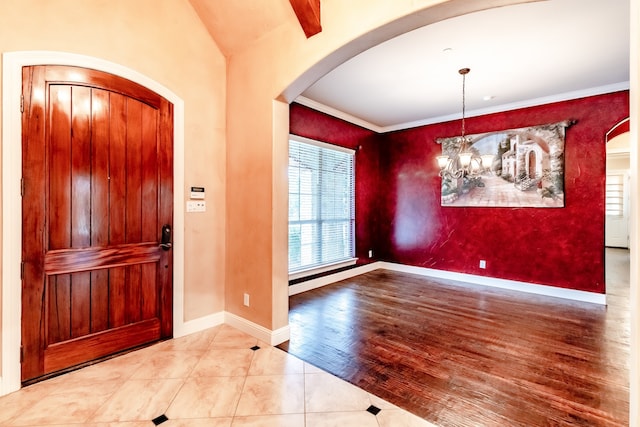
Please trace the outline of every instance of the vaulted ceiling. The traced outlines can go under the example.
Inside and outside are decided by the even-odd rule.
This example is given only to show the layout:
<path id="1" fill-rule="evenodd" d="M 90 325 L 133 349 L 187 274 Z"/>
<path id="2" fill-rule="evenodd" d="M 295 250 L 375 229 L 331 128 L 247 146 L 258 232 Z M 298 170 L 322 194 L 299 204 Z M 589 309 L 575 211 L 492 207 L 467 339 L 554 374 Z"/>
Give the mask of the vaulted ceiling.
<path id="1" fill-rule="evenodd" d="M 224 55 L 229 56 L 236 52 L 240 51 L 252 43 L 281 25 L 292 22 L 298 22 L 294 11 L 288 0 L 189 0 L 198 15 Z"/>

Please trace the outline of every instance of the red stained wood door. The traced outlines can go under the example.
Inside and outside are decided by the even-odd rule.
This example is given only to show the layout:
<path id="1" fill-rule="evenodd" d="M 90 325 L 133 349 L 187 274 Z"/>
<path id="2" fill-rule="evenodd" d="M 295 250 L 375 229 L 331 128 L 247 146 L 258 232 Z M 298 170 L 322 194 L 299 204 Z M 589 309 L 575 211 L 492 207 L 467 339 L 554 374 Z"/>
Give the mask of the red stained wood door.
<path id="1" fill-rule="evenodd" d="M 36 66 L 23 68 L 23 100 L 22 303 L 22 380 L 27 381 L 172 335 L 172 252 L 168 245 L 162 245 L 162 227 L 172 227 L 173 113 L 172 104 L 152 91 L 123 78 L 89 69 L 59 66 Z"/>

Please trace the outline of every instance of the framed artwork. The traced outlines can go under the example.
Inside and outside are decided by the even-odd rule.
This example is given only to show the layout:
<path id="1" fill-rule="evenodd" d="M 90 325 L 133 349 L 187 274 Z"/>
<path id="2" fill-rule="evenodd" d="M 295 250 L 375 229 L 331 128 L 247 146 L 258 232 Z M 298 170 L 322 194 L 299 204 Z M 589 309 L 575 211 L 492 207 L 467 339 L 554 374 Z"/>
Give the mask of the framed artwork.
<path id="1" fill-rule="evenodd" d="M 511 207 L 556 208 L 564 207 L 564 152 L 565 130 L 574 122 L 565 121 L 557 123 L 479 134 L 469 135 L 463 140 L 459 137 L 442 138 L 437 140 L 442 146 L 443 156 L 448 156 L 448 163 L 441 171 L 441 206 L 488 207 Z M 461 152 L 466 152 L 479 161 L 465 168 L 460 168 Z"/>

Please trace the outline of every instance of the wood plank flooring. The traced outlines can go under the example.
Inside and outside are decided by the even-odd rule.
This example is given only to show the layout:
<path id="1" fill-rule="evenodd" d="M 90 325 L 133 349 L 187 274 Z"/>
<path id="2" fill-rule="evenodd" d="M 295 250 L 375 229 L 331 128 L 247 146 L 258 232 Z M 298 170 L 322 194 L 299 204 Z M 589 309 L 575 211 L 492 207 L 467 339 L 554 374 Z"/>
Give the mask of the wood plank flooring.
<path id="1" fill-rule="evenodd" d="M 629 279 L 611 272 L 607 275 L 608 307 L 436 279 L 385 270 L 379 270 L 290 297 L 291 340 L 279 346 L 292 354 L 440 426 L 628 426 L 629 321 Z M 625 262 L 625 251 L 607 250 L 607 266 Z"/>

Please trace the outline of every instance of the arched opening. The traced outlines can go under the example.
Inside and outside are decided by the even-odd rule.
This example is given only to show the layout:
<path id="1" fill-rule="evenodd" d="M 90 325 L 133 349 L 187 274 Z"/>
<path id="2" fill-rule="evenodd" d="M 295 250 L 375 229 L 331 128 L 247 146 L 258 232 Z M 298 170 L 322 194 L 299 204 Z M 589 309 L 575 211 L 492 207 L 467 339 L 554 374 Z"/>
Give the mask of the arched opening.
<path id="1" fill-rule="evenodd" d="M 535 153 L 531 153 L 531 154 L 533 157 L 534 158 L 529 158 L 530 162 L 529 163 L 528 171 L 531 177 L 535 175 L 535 170 L 532 165 L 535 165 Z M 286 98 L 290 100 L 293 98 Z M 532 160 L 534 161 L 531 161 Z"/>
<path id="2" fill-rule="evenodd" d="M 605 216 L 605 246 L 611 248 L 629 249 L 629 238 L 630 180 L 630 146 L 629 117 L 614 126 L 605 136 L 606 148 Z"/>

